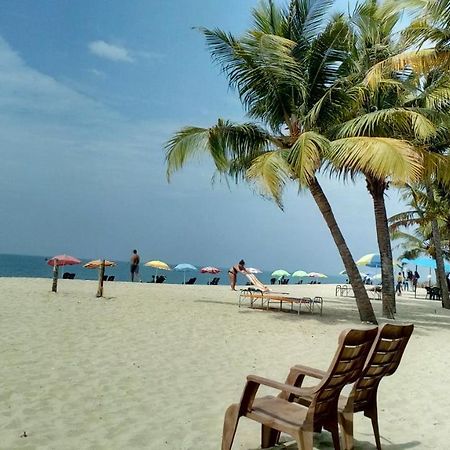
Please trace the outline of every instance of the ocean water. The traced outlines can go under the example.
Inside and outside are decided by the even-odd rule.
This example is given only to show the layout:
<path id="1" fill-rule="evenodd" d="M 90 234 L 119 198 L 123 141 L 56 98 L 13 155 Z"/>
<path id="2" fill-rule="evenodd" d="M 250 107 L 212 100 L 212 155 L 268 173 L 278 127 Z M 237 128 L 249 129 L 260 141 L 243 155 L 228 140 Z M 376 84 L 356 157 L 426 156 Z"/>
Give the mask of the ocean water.
<path id="1" fill-rule="evenodd" d="M 5 254 L 0 254 L 0 277 L 26 277 L 51 278 L 53 268 L 47 264 L 46 259 L 51 258 L 53 255 L 45 256 L 13 255 Z M 90 260 L 85 259 L 80 265 L 65 266 L 60 268 L 60 278 L 64 272 L 76 273 L 75 279 L 96 280 L 98 276 L 98 270 L 86 269 L 82 265 Z M 206 285 L 213 277 L 220 277 L 219 285 L 228 284 L 228 268 L 220 268 L 221 272 L 216 275 L 202 274 L 198 272 L 186 271 L 186 280 L 192 277 L 197 277 L 196 284 Z M 120 281 L 130 281 L 129 262 L 117 261 L 117 267 L 106 268 L 105 274 L 115 276 L 115 280 Z M 174 284 L 179 284 L 183 283 L 183 273 L 175 271 L 167 271 L 159 270 L 157 275 L 163 275 L 167 277 L 165 283 Z M 321 284 L 328 284 L 345 283 L 345 277 L 329 275 L 328 278 L 315 279 L 309 278 L 304 278 L 302 283 L 306 284 L 312 281 L 320 281 Z M 141 279 L 145 282 L 149 282 L 156 271 L 152 268 L 141 265 L 140 266 L 140 273 Z M 265 284 L 270 284 L 271 275 L 271 271 L 267 271 L 256 275 L 261 282 Z M 244 276 L 238 275 L 238 284 L 242 285 L 247 281 Z M 296 283 L 300 280 L 295 278 L 290 280 L 290 284 Z M 169 262 L 168 264 L 172 266 L 176 265 Z M 204 266 L 195 264 L 199 268 Z"/>

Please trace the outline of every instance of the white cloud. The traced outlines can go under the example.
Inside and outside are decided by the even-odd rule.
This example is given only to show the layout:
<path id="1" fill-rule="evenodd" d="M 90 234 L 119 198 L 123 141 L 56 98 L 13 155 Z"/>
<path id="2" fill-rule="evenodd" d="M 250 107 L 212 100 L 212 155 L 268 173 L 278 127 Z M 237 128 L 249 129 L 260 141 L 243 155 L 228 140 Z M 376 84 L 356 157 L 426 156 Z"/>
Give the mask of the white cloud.
<path id="1" fill-rule="evenodd" d="M 129 50 L 124 47 L 108 43 L 102 40 L 96 40 L 98 41 L 93 41 L 88 44 L 88 47 L 91 53 L 99 57 L 113 61 L 118 62 L 127 62 L 131 63 L 135 61 L 131 56 Z"/>

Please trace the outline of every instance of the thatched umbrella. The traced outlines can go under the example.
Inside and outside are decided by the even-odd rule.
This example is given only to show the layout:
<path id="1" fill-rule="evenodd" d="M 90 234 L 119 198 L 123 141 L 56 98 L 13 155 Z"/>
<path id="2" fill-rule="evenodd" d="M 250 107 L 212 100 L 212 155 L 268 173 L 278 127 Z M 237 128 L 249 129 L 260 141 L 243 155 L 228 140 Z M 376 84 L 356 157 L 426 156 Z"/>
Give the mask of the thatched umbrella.
<path id="1" fill-rule="evenodd" d="M 103 287 L 105 267 L 112 267 L 116 265 L 116 263 L 115 262 L 103 259 L 102 260 L 98 259 L 99 260 L 94 260 L 87 263 L 82 267 L 84 267 L 90 269 L 99 269 L 99 273 L 98 280 L 99 282 L 96 297 L 102 297 L 103 295 Z"/>

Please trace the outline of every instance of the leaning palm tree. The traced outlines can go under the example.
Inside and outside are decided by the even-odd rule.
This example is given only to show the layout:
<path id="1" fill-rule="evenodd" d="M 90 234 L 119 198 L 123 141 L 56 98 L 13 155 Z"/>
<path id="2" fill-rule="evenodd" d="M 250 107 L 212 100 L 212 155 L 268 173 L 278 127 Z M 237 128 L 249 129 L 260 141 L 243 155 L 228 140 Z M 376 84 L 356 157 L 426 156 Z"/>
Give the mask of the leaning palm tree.
<path id="1" fill-rule="evenodd" d="M 359 170 L 379 178 L 386 177 L 392 173 L 392 165 L 385 162 L 380 155 L 390 150 L 396 155 L 394 166 L 401 167 L 407 173 L 417 175 L 421 165 L 408 142 L 387 137 L 354 136 L 330 140 L 325 136 L 326 130 L 343 120 L 348 108 L 360 95 L 360 87 L 351 88 L 341 83 L 342 71 L 347 71 L 348 51 L 348 27 L 343 17 L 338 15 L 324 25 L 323 17 L 332 1 L 292 0 L 286 9 L 276 7 L 272 1 L 264 2 L 254 12 L 254 26 L 240 39 L 218 30 L 203 29 L 211 54 L 228 77 L 231 87 L 236 88 L 249 116 L 259 122 L 236 125 L 220 119 L 212 128 L 187 127 L 181 130 L 168 142 L 166 158 L 169 177 L 193 156 L 200 152 L 208 153 L 212 158 L 218 171 L 239 180 L 254 181 L 256 185 L 282 205 L 282 191 L 286 183 L 293 181 L 301 188 L 309 189 L 333 236 L 354 290 L 361 320 L 375 322 L 375 316 L 357 268 L 333 214 L 331 207 L 317 179 L 317 174 L 324 164 L 345 154 L 352 162 L 352 170 Z"/>
<path id="2" fill-rule="evenodd" d="M 292 0 L 287 8 L 279 8 L 270 0 L 260 4 L 253 12 L 254 26 L 240 39 L 219 30 L 202 29 L 213 58 L 227 75 L 230 85 L 238 91 L 240 98 L 250 117 L 259 122 L 237 125 L 220 119 L 212 128 L 187 127 L 177 132 L 168 143 L 166 156 L 168 177 L 183 166 L 187 160 L 199 152 L 204 152 L 211 156 L 219 173 L 234 177 L 235 181 L 255 179 L 256 167 L 263 187 L 282 207 L 282 188 L 287 181 L 296 182 L 300 187 L 309 189 L 329 227 L 342 259 L 355 293 L 361 320 L 376 323 L 374 312 L 351 254 L 337 223 L 330 205 L 315 175 L 322 163 L 321 151 L 328 146 L 328 140 L 313 129 L 319 117 L 311 118 L 314 105 L 321 100 L 325 106 L 339 101 L 342 91 L 336 89 L 328 98 L 324 97 L 339 77 L 338 68 L 345 54 L 340 46 L 347 31 L 342 17 L 338 16 L 328 23 L 323 19 L 333 1 L 328 0 L 306 1 Z M 326 122 L 332 121 L 333 113 L 325 107 L 320 117 Z M 309 127 L 304 126 L 308 122 L 314 122 Z M 257 158 L 270 155 L 263 160 Z"/>
<path id="3" fill-rule="evenodd" d="M 436 131 L 436 126 L 419 108 L 405 107 L 405 99 L 409 93 L 408 88 L 405 83 L 408 79 L 408 74 L 391 74 L 373 87 L 365 84 L 365 78 L 374 65 L 399 52 L 402 44 L 393 38 L 393 31 L 399 20 L 399 14 L 391 7 L 373 0 L 367 0 L 357 6 L 349 19 L 349 28 L 351 32 L 351 52 L 348 65 L 347 82 L 349 86 L 360 86 L 360 94 L 354 103 L 352 108 L 348 108 L 345 122 L 335 124 L 329 131 L 329 136 L 336 138 L 348 138 L 356 136 L 375 137 L 379 138 L 393 136 L 412 142 L 426 139 Z M 392 318 L 395 311 L 395 298 L 392 253 L 385 202 L 385 194 L 391 184 L 401 185 L 413 180 L 419 174 L 403 164 L 404 160 L 395 149 L 390 148 L 383 151 L 379 150 L 375 156 L 379 159 L 371 164 L 384 164 L 390 166 L 389 176 L 385 176 L 365 170 L 361 171 L 365 178 L 367 187 L 373 201 L 379 251 L 381 256 L 382 272 L 383 315 Z M 340 151 L 331 158 L 340 175 L 353 175 L 358 171 L 354 165 L 355 159 L 349 159 L 348 152 Z M 419 148 L 409 148 L 409 157 L 423 164 L 425 156 Z"/>

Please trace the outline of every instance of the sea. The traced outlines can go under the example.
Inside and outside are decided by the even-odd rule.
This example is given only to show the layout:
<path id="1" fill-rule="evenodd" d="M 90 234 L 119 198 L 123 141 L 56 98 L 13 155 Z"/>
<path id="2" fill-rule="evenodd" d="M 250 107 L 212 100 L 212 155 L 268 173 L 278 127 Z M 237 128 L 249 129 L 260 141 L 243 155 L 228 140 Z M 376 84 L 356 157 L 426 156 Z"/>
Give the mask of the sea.
<path id="1" fill-rule="evenodd" d="M 53 274 L 52 272 L 53 268 L 47 264 L 47 260 L 53 256 L 39 256 L 8 254 L 0 254 L 0 277 L 20 277 L 43 278 L 52 278 Z M 218 268 L 222 271 L 215 275 L 203 274 L 198 271 L 186 271 L 186 273 L 171 270 L 171 271 L 158 270 L 158 275 L 164 275 L 166 278 L 165 283 L 170 284 L 182 284 L 185 276 L 186 281 L 193 277 L 197 278 L 195 284 L 206 285 L 214 277 L 220 277 L 219 285 L 228 284 L 228 267 L 226 268 Z M 98 279 L 98 270 L 84 268 L 83 265 L 90 260 L 86 259 L 80 265 L 65 266 L 60 268 L 60 277 L 66 272 L 75 273 L 75 279 L 90 280 L 94 280 Z M 114 267 L 107 267 L 105 271 L 105 275 L 113 275 L 116 281 L 130 281 L 130 277 L 129 262 L 120 261 L 116 261 L 117 265 Z M 322 284 L 340 284 L 345 283 L 346 277 L 339 275 L 327 275 L 328 278 L 303 278 L 301 283 L 306 284 L 313 282 L 319 282 Z M 150 282 L 156 273 L 155 269 L 150 267 L 146 267 L 140 264 L 140 276 L 143 282 Z M 256 275 L 259 280 L 264 284 L 270 284 L 271 274 L 272 271 L 264 271 Z M 245 277 L 238 275 L 238 284 L 242 285 L 247 281 Z M 289 283 L 294 285 L 300 281 L 298 278 L 292 278 Z M 209 264 L 192 264 L 200 268 Z M 172 267 L 178 263 L 172 264 L 167 262 Z"/>

